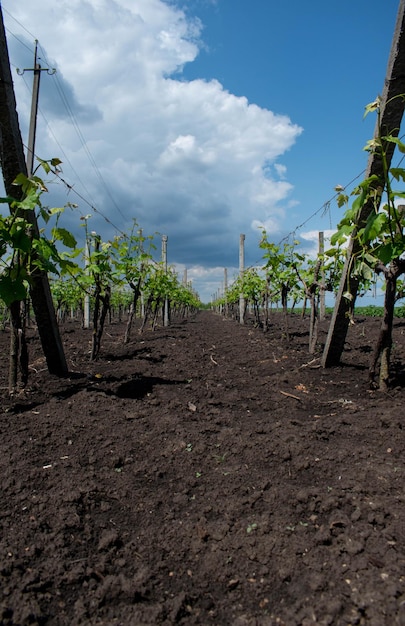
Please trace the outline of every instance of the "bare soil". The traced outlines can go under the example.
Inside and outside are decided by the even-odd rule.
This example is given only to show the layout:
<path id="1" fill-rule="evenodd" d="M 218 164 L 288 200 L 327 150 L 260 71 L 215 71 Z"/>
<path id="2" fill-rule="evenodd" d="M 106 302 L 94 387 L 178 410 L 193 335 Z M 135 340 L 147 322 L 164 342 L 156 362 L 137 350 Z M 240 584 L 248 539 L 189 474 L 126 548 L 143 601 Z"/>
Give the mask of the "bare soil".
<path id="1" fill-rule="evenodd" d="M 203 311 L 192 318 L 173 321 L 170 327 L 134 333 L 129 344 L 123 345 L 124 321 L 107 325 L 98 361 L 89 362 L 91 334 L 74 321 L 60 325 L 70 372 L 65 380 L 48 375 L 35 330 L 28 331 L 31 369 L 28 388 L 16 398 L 7 397 L 8 330 L 0 332 L 3 362 L 1 373 L 0 624 L 5 626 L 33 624 L 61 625 L 212 626 L 405 625 L 405 470 L 404 321 L 395 320 L 394 383 L 388 394 L 368 390 L 367 364 L 380 322 L 375 319 L 361 319 L 351 328 L 341 366 L 325 370 L 318 366 L 328 321 L 321 326 L 319 353 L 308 355 L 308 321 L 292 315 L 290 342 L 284 336 L 280 315 L 274 314 L 269 332 Z"/>

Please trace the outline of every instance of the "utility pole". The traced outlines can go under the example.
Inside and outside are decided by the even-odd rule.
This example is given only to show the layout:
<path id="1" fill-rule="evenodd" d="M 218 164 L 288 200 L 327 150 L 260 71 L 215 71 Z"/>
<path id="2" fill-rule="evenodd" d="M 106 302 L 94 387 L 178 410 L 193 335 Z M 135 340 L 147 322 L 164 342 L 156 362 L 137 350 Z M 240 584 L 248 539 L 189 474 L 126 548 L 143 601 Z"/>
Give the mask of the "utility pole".
<path id="1" fill-rule="evenodd" d="M 22 191 L 12 183 L 19 173 L 28 174 L 16 107 L 16 103 L 10 66 L 9 56 L 4 26 L 2 10 L 0 5 L 0 155 L 0 161 L 6 194 L 18 200 L 22 200 Z M 67 374 L 68 370 L 54 310 L 47 274 L 42 271 L 38 271 L 33 274 L 30 287 L 30 293 L 44 355 L 46 359 L 49 373 L 62 376 Z M 35 211 L 26 211 L 26 215 L 33 227 L 34 237 L 39 235 Z"/>
<path id="2" fill-rule="evenodd" d="M 349 242 L 345 263 L 322 359 L 322 366 L 327 367 L 339 364 L 344 347 L 350 321 L 350 314 L 353 310 L 359 286 L 358 278 L 350 274 L 352 259 L 360 250 L 356 237 L 357 231 L 365 226 L 368 217 L 375 208 L 375 198 L 365 203 L 360 212 L 355 231 Z M 385 84 L 381 99 L 380 112 L 380 128 L 376 127 L 375 136 L 398 135 L 404 111 L 405 73 L 405 0 L 400 0 L 396 23 L 387 70 Z M 383 172 L 383 166 L 381 156 L 376 153 L 372 153 L 369 159 L 365 178 L 375 175 L 377 179 L 375 187 L 381 198 L 381 193 L 378 189 Z M 384 146 L 387 167 L 390 167 L 396 144 L 386 142 Z M 344 298 L 344 293 L 347 289 L 348 283 L 352 298 L 351 302 Z"/>
<path id="3" fill-rule="evenodd" d="M 29 131 L 27 155 L 27 167 L 28 177 L 30 177 L 33 173 L 36 131 L 39 95 L 40 81 L 41 72 L 44 71 L 51 75 L 55 73 L 57 69 L 42 68 L 37 59 L 38 45 L 38 41 L 35 39 L 34 67 L 21 70 L 17 68 L 17 74 L 22 75 L 27 71 L 33 71 L 33 82 L 32 95 L 31 110 Z"/>

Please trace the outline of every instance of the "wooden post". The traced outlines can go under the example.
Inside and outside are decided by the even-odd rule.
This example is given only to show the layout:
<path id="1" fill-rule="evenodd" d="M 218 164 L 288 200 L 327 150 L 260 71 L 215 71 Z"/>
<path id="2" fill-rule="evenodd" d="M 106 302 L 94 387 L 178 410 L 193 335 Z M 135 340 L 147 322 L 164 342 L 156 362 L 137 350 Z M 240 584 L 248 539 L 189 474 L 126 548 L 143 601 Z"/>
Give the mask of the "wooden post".
<path id="1" fill-rule="evenodd" d="M 21 190 L 12 184 L 17 175 L 21 173 L 27 175 L 27 170 L 17 112 L 9 59 L 2 12 L 0 4 L 0 125 L 1 129 L 0 138 L 0 159 L 6 193 L 20 201 L 22 197 Z M 39 334 L 49 373 L 61 376 L 66 375 L 68 370 L 55 314 L 48 278 L 45 272 L 39 271 L 32 276 L 30 293 Z M 34 233 L 38 237 L 38 227 L 34 211 L 26 211 L 26 215 L 33 227 Z"/>
<path id="2" fill-rule="evenodd" d="M 228 317 L 228 273 L 227 268 L 224 268 L 224 315 Z"/>
<path id="3" fill-rule="evenodd" d="M 243 279 L 244 269 L 245 264 L 244 249 L 245 235 L 240 233 L 239 256 L 239 275 L 241 280 Z M 239 297 L 239 318 L 240 324 L 244 324 L 245 310 L 245 300 L 244 295 L 242 290 Z"/>
<path id="4" fill-rule="evenodd" d="M 324 321 L 325 317 L 325 272 L 323 266 L 324 260 L 322 259 L 321 279 L 320 284 L 321 284 L 320 291 L 320 312 L 319 319 Z M 323 257 L 324 251 L 324 232 L 320 231 L 318 234 L 319 242 L 319 246 L 318 253 L 320 257 Z"/>
<path id="5" fill-rule="evenodd" d="M 164 267 L 165 273 L 167 274 L 168 265 L 167 262 L 167 246 L 168 236 L 163 234 L 162 239 L 162 259 Z M 165 327 L 169 326 L 169 307 L 168 294 L 165 295 L 164 306 L 163 323 Z"/>
<path id="6" fill-rule="evenodd" d="M 83 325 L 84 329 L 90 329 L 90 297 L 87 289 L 84 296 L 83 306 L 84 310 L 83 311 L 84 318 L 83 321 Z M 88 274 L 88 267 L 90 263 L 90 245 L 88 240 L 86 238 L 85 249 L 85 273 Z"/>
<path id="7" fill-rule="evenodd" d="M 339 363 L 344 347 L 350 321 L 350 314 L 354 307 L 359 285 L 358 279 L 350 274 L 350 270 L 353 256 L 359 252 L 359 245 L 356 239 L 357 231 L 363 227 L 372 211 L 375 210 L 375 197 L 363 206 L 358 217 L 356 229 L 349 242 L 345 265 L 343 271 L 321 363 L 323 367 L 333 366 Z M 376 127 L 375 136 L 398 135 L 404 111 L 405 73 L 405 0 L 400 0 L 396 23 L 387 70 L 385 85 L 381 99 L 380 114 L 380 128 Z M 375 175 L 380 179 L 383 173 L 383 167 L 381 157 L 376 153 L 372 153 L 369 159 L 365 178 Z M 386 155 L 387 167 L 390 167 L 395 148 L 395 144 L 387 142 L 383 147 Z M 348 285 L 352 298 L 351 302 L 343 297 Z M 377 191 L 380 184 L 378 180 L 375 185 Z"/>
<path id="8" fill-rule="evenodd" d="M 141 282 L 140 307 L 140 314 L 141 318 L 144 318 L 145 314 L 145 302 L 143 288 L 142 290 L 143 284 L 143 279 Z M 139 251 L 141 256 L 143 255 L 144 251 L 143 240 L 144 242 L 143 235 L 143 229 L 139 229 L 138 231 L 139 243 Z M 143 267 L 143 263 L 141 263 L 142 268 Z M 136 314 L 136 310 L 134 313 Z"/>

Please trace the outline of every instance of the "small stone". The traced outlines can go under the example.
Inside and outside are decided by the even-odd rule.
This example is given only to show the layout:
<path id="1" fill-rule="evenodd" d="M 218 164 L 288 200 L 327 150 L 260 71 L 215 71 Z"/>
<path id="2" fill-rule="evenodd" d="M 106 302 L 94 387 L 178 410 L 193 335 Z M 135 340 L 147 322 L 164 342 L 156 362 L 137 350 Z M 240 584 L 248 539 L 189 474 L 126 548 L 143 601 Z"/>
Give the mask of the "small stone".
<path id="1" fill-rule="evenodd" d="M 233 578 L 235 579 L 231 579 L 228 583 L 228 589 L 232 590 L 236 588 L 239 584 L 239 582 L 240 582 L 238 578 Z"/>

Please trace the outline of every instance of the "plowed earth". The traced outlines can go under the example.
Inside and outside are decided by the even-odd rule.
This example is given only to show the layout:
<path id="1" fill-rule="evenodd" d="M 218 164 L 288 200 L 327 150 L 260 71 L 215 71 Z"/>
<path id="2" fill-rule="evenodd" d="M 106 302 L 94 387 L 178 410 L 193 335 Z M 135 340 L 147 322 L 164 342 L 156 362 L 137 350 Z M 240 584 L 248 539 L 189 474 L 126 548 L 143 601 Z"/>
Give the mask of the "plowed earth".
<path id="1" fill-rule="evenodd" d="M 283 336 L 280 315 L 274 314 L 268 334 L 250 324 L 243 326 L 207 311 L 187 320 L 174 320 L 170 327 L 133 333 L 130 343 L 123 345 L 124 322 L 107 325 L 98 361 L 89 362 L 91 334 L 74 321 L 62 324 L 61 331 L 70 373 L 66 380 L 48 375 L 35 331 L 29 331 L 31 373 L 27 391 L 11 399 L 6 395 L 8 330 L 0 332 L 3 353 L 0 458 L 1 484 L 0 521 L 0 623 L 5 626 L 33 624 L 169 626 L 174 624 L 211 626 L 405 625 L 405 405 L 404 387 L 405 339 L 403 322 L 396 320 L 394 360 L 396 379 L 389 394 L 368 390 L 367 367 L 379 320 L 361 319 L 351 328 L 341 366 L 326 370 L 319 368 L 320 351 L 314 356 L 308 354 L 308 320 L 292 316 L 290 343 Z M 321 349 L 328 323 L 324 322 L 319 336 Z"/>

